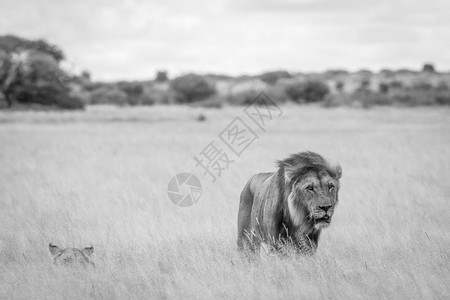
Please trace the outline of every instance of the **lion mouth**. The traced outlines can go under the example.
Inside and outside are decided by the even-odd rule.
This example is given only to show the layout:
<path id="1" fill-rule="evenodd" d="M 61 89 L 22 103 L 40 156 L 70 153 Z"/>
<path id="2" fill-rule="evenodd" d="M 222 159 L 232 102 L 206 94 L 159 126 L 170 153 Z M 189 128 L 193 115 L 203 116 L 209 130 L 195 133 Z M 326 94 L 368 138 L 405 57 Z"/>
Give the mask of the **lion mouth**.
<path id="1" fill-rule="evenodd" d="M 326 215 L 320 218 L 315 218 L 314 221 L 315 224 L 324 223 L 330 223 L 331 221 L 331 220 L 330 216 Z"/>

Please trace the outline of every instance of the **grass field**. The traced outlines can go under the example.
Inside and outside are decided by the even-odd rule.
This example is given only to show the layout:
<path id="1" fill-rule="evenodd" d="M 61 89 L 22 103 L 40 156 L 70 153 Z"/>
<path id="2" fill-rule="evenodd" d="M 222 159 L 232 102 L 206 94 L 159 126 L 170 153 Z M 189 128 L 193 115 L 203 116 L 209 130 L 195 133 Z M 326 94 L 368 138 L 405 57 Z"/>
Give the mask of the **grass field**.
<path id="1" fill-rule="evenodd" d="M 399 109 L 383 108 L 368 110 L 285 106 L 284 115 L 269 124 L 267 132 L 258 132 L 260 137 L 214 184 L 196 168 L 192 158 L 220 133 L 233 118 L 242 113 L 238 107 L 215 110 L 175 107 L 127 108 L 119 109 L 91 108 L 86 112 L 0 112 L 0 299 L 74 298 L 134 299 L 157 298 L 200 299 L 235 298 L 298 299 L 335 298 L 448 299 L 450 295 L 450 108 Z M 241 261 L 235 249 L 236 219 L 240 191 L 252 173 L 274 170 L 274 161 L 303 150 L 315 151 L 342 165 L 343 173 L 340 203 L 330 228 L 324 231 L 317 254 L 313 258 L 295 257 L 286 259 L 267 257 L 253 263 Z M 196 173 L 203 183 L 203 196 L 197 204 L 188 208 L 180 208 L 171 203 L 167 195 L 167 182 L 176 174 L 184 171 Z M 64 247 L 95 246 L 93 258 L 97 268 L 87 270 L 59 268 L 53 265 L 48 250 L 49 241 Z M 194 120 L 201 112 L 208 118 L 204 123 Z"/>

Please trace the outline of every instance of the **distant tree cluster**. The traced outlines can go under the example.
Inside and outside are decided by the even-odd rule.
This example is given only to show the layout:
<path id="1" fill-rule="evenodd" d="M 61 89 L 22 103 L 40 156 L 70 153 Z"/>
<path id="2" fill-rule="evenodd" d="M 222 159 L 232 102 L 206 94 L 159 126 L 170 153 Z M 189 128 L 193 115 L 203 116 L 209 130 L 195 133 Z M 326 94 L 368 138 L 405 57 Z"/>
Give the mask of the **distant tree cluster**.
<path id="1" fill-rule="evenodd" d="M 216 91 L 214 85 L 210 83 L 203 77 L 195 74 L 188 74 L 174 79 L 171 83 L 171 87 L 175 92 L 176 102 L 181 103 L 190 103 L 203 100 L 213 95 Z"/>
<path id="2" fill-rule="evenodd" d="M 281 79 L 291 78 L 292 76 L 289 72 L 281 70 L 280 71 L 276 71 L 268 72 L 264 73 L 259 76 L 262 81 L 267 83 L 271 85 L 273 85 L 275 84 Z"/>
<path id="3" fill-rule="evenodd" d="M 291 100 L 298 103 L 304 102 L 307 103 L 318 102 L 323 101 L 330 92 L 328 86 L 324 83 L 320 81 L 316 80 L 310 80 L 303 82 L 295 82 L 287 85 L 286 89 L 286 93 Z"/>
<path id="4" fill-rule="evenodd" d="M 62 69 L 60 64 L 65 58 L 63 51 L 57 46 L 51 44 L 44 40 L 30 40 L 11 35 L 0 36 L 0 100 L 7 106 L 36 104 L 67 109 L 80 109 L 87 105 L 109 105 L 126 106 L 164 104 L 178 104 L 199 105 L 207 107 L 220 107 L 224 104 L 235 105 L 248 105 L 263 91 L 278 103 L 289 101 L 300 104 L 305 103 L 321 103 L 326 106 L 354 106 L 369 107 L 373 105 L 450 105 L 450 74 L 439 73 L 431 62 L 424 64 L 420 72 L 403 69 L 394 71 L 385 69 L 375 74 L 369 70 L 362 70 L 352 73 L 345 70 L 330 70 L 322 73 L 308 74 L 295 74 L 282 70 L 267 72 L 258 75 L 234 77 L 214 74 L 186 74 L 170 79 L 166 70 L 158 70 L 153 79 L 145 81 L 92 82 L 90 71 L 83 71 L 80 75 L 69 74 Z"/>

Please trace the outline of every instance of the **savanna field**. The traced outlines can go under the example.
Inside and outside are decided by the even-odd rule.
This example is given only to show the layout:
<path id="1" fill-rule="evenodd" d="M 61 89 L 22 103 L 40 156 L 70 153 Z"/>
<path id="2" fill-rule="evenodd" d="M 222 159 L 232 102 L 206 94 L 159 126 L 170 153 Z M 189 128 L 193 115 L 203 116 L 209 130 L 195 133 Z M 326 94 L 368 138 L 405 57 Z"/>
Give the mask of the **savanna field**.
<path id="1" fill-rule="evenodd" d="M 271 121 L 266 132 L 257 131 L 259 138 L 234 162 L 214 183 L 196 167 L 193 157 L 212 141 L 221 146 L 217 135 L 237 116 L 242 116 L 242 108 L 213 109 L 180 107 L 121 108 L 89 107 L 85 112 L 0 112 L 0 299 L 152 299 L 235 299 L 320 299 L 366 298 L 415 299 L 448 299 L 450 295 L 450 183 L 450 109 L 445 107 L 423 108 L 324 109 L 314 106 L 289 106 L 282 106 L 284 115 Z M 299 256 L 284 258 L 262 256 L 257 262 L 242 261 L 236 251 L 236 222 L 240 191 L 253 173 L 275 170 L 275 161 L 305 149 L 318 152 L 333 162 L 339 162 L 343 170 L 339 204 L 330 227 L 323 232 L 315 257 Z M 198 203 L 188 208 L 176 207 L 167 196 L 167 184 L 174 175 L 181 172 L 193 172 L 202 181 L 203 193 Z M 94 246 L 93 260 L 97 268 L 79 269 L 54 266 L 47 246 L 50 242 L 62 247 Z M 207 118 L 204 122 L 196 120 L 201 113 Z"/>

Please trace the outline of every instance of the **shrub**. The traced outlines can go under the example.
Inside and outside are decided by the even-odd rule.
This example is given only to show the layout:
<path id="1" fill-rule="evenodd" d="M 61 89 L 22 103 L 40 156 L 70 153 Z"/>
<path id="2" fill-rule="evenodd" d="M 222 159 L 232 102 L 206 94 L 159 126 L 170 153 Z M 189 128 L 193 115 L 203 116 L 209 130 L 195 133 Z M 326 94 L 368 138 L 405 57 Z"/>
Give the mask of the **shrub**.
<path id="1" fill-rule="evenodd" d="M 371 83 L 369 79 L 363 79 L 360 81 L 360 85 L 358 89 L 359 90 L 368 90 L 370 89 L 370 85 Z"/>
<path id="2" fill-rule="evenodd" d="M 235 105 L 240 105 L 245 106 L 251 103 L 260 93 L 259 91 L 253 90 L 246 90 L 248 91 L 244 91 L 233 94 L 228 100 L 230 104 Z"/>
<path id="3" fill-rule="evenodd" d="M 379 92 L 375 92 L 370 90 L 364 89 L 363 89 L 355 91 L 352 95 L 353 100 L 353 104 L 357 103 L 361 105 L 359 106 L 366 107 L 370 107 L 374 105 L 387 105 L 391 104 L 391 101 L 389 97 L 385 94 Z"/>
<path id="4" fill-rule="evenodd" d="M 181 103 L 190 103 L 203 100 L 215 94 L 216 92 L 216 88 L 201 76 L 193 74 L 189 74 L 177 78 L 173 80 L 171 84 L 171 88 L 175 91 L 175 98 L 176 102 Z"/>
<path id="5" fill-rule="evenodd" d="M 90 103 L 93 104 L 111 104 L 121 106 L 127 104 L 127 94 L 121 90 L 115 87 L 113 87 L 103 86 L 91 92 L 90 99 Z"/>
<path id="6" fill-rule="evenodd" d="M 68 91 L 56 85 L 44 85 L 37 88 L 30 86 L 23 86 L 19 89 L 17 89 L 15 94 L 15 98 L 18 102 L 26 104 L 32 104 L 34 103 L 43 105 L 54 106 L 64 109 L 84 109 L 84 103 L 80 98 L 69 95 Z"/>
<path id="7" fill-rule="evenodd" d="M 65 109 L 69 109 L 73 110 L 78 109 L 84 109 L 84 104 L 83 100 L 77 97 L 71 96 L 73 95 L 63 94 L 65 95 L 61 95 L 57 102 L 58 103 L 58 107 Z"/>
<path id="8" fill-rule="evenodd" d="M 142 100 L 142 96 L 144 88 L 143 88 L 142 84 L 134 82 L 119 82 L 118 84 L 117 82 L 117 87 L 125 93 L 127 97 L 127 103 L 131 105 L 135 105 L 139 104 Z"/>
<path id="9" fill-rule="evenodd" d="M 379 92 L 383 94 L 387 94 L 389 91 L 389 85 L 386 83 L 383 82 L 379 84 Z"/>
<path id="10" fill-rule="evenodd" d="M 223 96 L 214 96 L 205 100 L 197 102 L 196 102 L 192 105 L 198 107 L 213 108 L 221 108 L 226 100 Z"/>
<path id="11" fill-rule="evenodd" d="M 291 100 L 298 103 L 305 102 L 307 103 L 323 101 L 328 94 L 329 94 L 329 90 L 328 86 L 324 83 L 320 81 L 316 80 L 309 80 L 305 82 L 299 82 L 293 83 L 286 85 L 285 93 Z"/>
<path id="12" fill-rule="evenodd" d="M 389 83 L 389 87 L 393 89 L 399 89 L 403 88 L 404 85 L 403 82 L 396 80 L 393 81 Z"/>
<path id="13" fill-rule="evenodd" d="M 423 65 L 422 72 L 434 73 L 435 72 L 435 68 L 433 64 L 429 63 L 427 63 Z"/>
<path id="14" fill-rule="evenodd" d="M 289 98 L 285 91 L 286 87 L 286 84 L 280 84 L 280 82 L 279 81 L 276 85 L 270 86 L 269 87 L 266 91 L 267 96 L 273 101 L 276 103 L 283 103 L 289 100 Z"/>
<path id="15" fill-rule="evenodd" d="M 141 98 L 141 104 L 144 105 L 149 106 L 153 105 L 158 102 L 154 99 L 156 98 L 151 97 L 150 95 L 144 94 Z"/>
<path id="16" fill-rule="evenodd" d="M 336 81 L 335 85 L 335 89 L 339 92 L 343 92 L 345 87 L 345 86 L 344 82 L 340 81 Z"/>
<path id="17" fill-rule="evenodd" d="M 340 93 L 336 94 L 331 94 L 327 96 L 323 104 L 324 107 L 329 107 L 348 106 L 352 106 L 353 104 L 353 100 L 350 94 L 346 93 Z"/>
<path id="18" fill-rule="evenodd" d="M 158 71 L 156 75 L 155 81 L 158 82 L 163 82 L 168 81 L 168 75 L 166 71 Z"/>
<path id="19" fill-rule="evenodd" d="M 435 100 L 437 104 L 444 105 L 450 105 L 450 90 L 440 90 L 439 92 L 438 90 L 436 97 L 435 95 Z"/>
<path id="20" fill-rule="evenodd" d="M 431 105 L 436 104 L 436 99 L 434 94 L 432 91 L 422 90 L 424 89 L 405 88 L 407 89 L 397 90 L 389 95 L 392 97 L 392 101 L 397 104 L 407 106 Z"/>
<path id="21" fill-rule="evenodd" d="M 259 76 L 262 81 L 267 83 L 271 85 L 274 85 L 279 79 L 286 78 L 291 78 L 292 76 L 289 72 L 285 71 L 271 71 L 273 72 L 268 72 L 264 73 Z"/>
<path id="22" fill-rule="evenodd" d="M 70 95 L 70 78 L 59 66 L 56 60 L 51 56 L 45 53 L 37 52 L 23 53 L 15 71 L 9 69 L 10 75 L 15 78 L 12 84 L 2 92 L 10 99 L 10 105 L 12 99 L 24 104 L 35 104 L 45 105 L 67 109 L 83 109 L 83 102 L 77 97 Z"/>
<path id="23" fill-rule="evenodd" d="M 436 88 L 439 91 L 446 91 L 450 90 L 449 86 L 444 82 L 439 82 L 439 83 Z"/>

